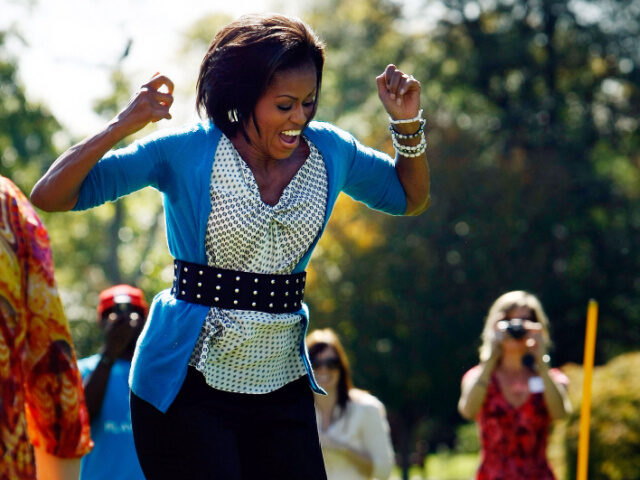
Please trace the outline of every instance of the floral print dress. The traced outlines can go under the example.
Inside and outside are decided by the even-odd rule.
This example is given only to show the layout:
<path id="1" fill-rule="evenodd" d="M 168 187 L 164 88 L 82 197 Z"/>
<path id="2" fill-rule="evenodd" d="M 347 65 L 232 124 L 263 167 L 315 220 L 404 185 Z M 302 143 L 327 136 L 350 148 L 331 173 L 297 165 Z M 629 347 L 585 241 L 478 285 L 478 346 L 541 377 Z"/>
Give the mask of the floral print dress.
<path id="1" fill-rule="evenodd" d="M 81 378 L 77 366 L 67 321 L 55 286 L 52 260 L 47 232 L 26 198 L 14 184 L 0 175 L 0 480 L 30 480 L 36 478 L 32 445 L 38 446 L 57 457 L 76 458 L 88 453 L 92 446 Z"/>

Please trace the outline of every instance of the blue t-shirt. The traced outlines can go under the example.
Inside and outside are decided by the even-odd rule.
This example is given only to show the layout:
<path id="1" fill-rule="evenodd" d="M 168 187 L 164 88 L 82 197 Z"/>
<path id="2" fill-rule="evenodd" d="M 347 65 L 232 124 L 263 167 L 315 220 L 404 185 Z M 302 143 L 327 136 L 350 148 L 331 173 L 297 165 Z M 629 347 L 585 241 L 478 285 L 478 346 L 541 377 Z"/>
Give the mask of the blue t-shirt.
<path id="1" fill-rule="evenodd" d="M 144 476 L 138 461 L 133 438 L 129 402 L 129 394 L 128 377 L 131 366 L 131 362 L 119 359 L 113 364 L 99 415 L 91 421 L 91 436 L 95 443 L 94 449 L 82 459 L 81 465 L 80 480 L 144 480 Z M 77 361 L 83 379 L 95 370 L 100 359 L 100 355 L 94 355 Z"/>

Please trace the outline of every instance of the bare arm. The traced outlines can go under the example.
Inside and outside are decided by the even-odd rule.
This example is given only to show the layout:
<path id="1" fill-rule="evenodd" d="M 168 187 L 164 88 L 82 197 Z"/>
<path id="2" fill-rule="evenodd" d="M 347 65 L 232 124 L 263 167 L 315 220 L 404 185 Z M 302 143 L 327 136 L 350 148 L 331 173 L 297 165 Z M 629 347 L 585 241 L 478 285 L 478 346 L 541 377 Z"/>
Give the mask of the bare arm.
<path id="1" fill-rule="evenodd" d="M 549 374 L 549 368 L 547 364 L 542 364 L 537 367 L 538 372 L 544 383 L 544 399 L 552 419 L 556 420 L 562 418 L 571 413 L 572 408 L 566 387 L 562 384 L 556 382 Z"/>
<path id="2" fill-rule="evenodd" d="M 396 168 L 407 197 L 407 206 L 406 215 L 418 215 L 424 212 L 430 205 L 430 172 L 426 154 L 422 154 L 420 157 L 414 158 L 405 157 L 401 155 L 397 155 L 396 160 Z"/>
<path id="3" fill-rule="evenodd" d="M 81 460 L 80 458 L 63 458 L 57 457 L 49 453 L 43 447 L 35 447 L 34 452 L 36 467 L 36 475 L 39 480 L 77 480 L 79 476 Z"/>
<path id="4" fill-rule="evenodd" d="M 478 369 L 465 377 L 462 382 L 461 387 L 461 395 L 458 404 L 458 410 L 463 417 L 469 420 L 475 419 L 484 402 L 491 375 L 493 368 L 486 363 L 481 363 Z"/>
<path id="5" fill-rule="evenodd" d="M 103 156 L 120 141 L 141 129 L 149 123 L 158 121 L 163 118 L 171 119 L 169 110 L 173 101 L 173 84 L 170 79 L 162 75 L 157 74 L 132 97 L 129 103 L 103 130 L 68 149 L 54 162 L 45 174 L 36 184 L 31 193 L 31 200 L 34 205 L 46 211 L 64 211 L 72 209 L 77 202 L 82 183 L 90 171 Z M 158 91 L 163 86 L 167 86 L 168 94 Z"/>
<path id="6" fill-rule="evenodd" d="M 95 420 L 101 411 L 112 367 L 118 358 L 125 358 L 129 360 L 127 352 L 135 341 L 139 332 L 137 325 L 127 317 L 114 315 L 113 319 L 110 314 L 104 321 L 105 343 L 100 354 L 100 360 L 93 371 L 85 376 L 83 384 L 85 393 L 85 398 L 91 423 Z"/>
<path id="7" fill-rule="evenodd" d="M 420 109 L 420 83 L 412 76 L 405 74 L 393 65 L 389 65 L 381 75 L 376 78 L 379 96 L 386 110 L 392 119 L 397 120 L 416 118 Z M 396 160 L 396 171 L 405 192 L 407 204 L 406 215 L 417 215 L 425 211 L 430 204 L 430 173 L 425 152 L 415 157 L 408 157 L 397 153 Z M 394 125 L 396 132 L 407 135 L 415 133 L 420 127 L 420 122 L 417 120 L 413 122 Z M 416 147 L 419 143 L 421 138 L 411 138 L 409 139 L 397 139 L 400 144 L 410 147 Z"/>
<path id="8" fill-rule="evenodd" d="M 545 342 L 538 324 L 527 324 L 528 336 L 528 344 L 530 353 L 534 356 L 535 362 L 535 370 L 542 379 L 544 383 L 544 399 L 552 419 L 559 419 L 564 417 L 572 411 L 572 408 L 566 386 L 557 382 L 549 374 L 549 364 L 545 359 L 546 353 Z"/>
<path id="9" fill-rule="evenodd" d="M 478 368 L 471 372 L 463 378 L 461 389 L 461 395 L 458 404 L 458 410 L 463 417 L 469 420 L 475 419 L 481 408 L 484 402 L 492 373 L 495 368 L 500 357 L 501 352 L 499 339 L 496 339 L 492 345 L 492 352 L 489 359 L 485 362 L 480 363 Z"/>
<path id="10" fill-rule="evenodd" d="M 94 422 L 101 410 L 111 370 L 115 359 L 108 356 L 109 355 L 102 351 L 100 360 L 93 371 L 86 376 L 83 382 L 85 394 L 85 399 L 89 416 L 90 422 Z"/>

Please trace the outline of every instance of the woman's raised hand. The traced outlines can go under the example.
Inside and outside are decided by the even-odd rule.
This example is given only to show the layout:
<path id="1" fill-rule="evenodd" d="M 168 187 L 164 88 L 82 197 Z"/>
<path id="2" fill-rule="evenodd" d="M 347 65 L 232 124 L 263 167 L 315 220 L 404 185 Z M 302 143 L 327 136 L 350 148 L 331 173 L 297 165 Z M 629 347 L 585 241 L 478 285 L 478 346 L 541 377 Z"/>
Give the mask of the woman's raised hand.
<path id="1" fill-rule="evenodd" d="M 141 86 L 140 90 L 130 99 L 129 104 L 115 117 L 114 122 L 124 128 L 128 135 L 134 133 L 150 123 L 158 121 L 162 119 L 171 119 L 170 108 L 173 102 L 173 94 L 174 84 L 168 77 L 157 72 L 148 82 Z"/>
<path id="2" fill-rule="evenodd" d="M 408 119 L 416 117 L 420 108 L 420 97 L 421 85 L 413 76 L 405 74 L 394 65 L 390 64 L 386 68 L 384 72 L 376 78 L 379 96 L 386 110 L 392 119 Z"/>
<path id="3" fill-rule="evenodd" d="M 169 110 L 173 102 L 173 82 L 165 75 L 155 74 L 131 99 L 128 104 L 103 130 L 68 149 L 54 162 L 46 173 L 36 184 L 31 194 L 31 203 L 46 211 L 63 211 L 72 209 L 77 201 L 81 185 L 91 169 L 103 156 L 120 141 L 144 127 L 149 123 L 171 118 Z"/>
<path id="4" fill-rule="evenodd" d="M 526 321 L 524 323 L 527 333 L 526 345 L 529 351 L 534 357 L 537 366 L 544 364 L 544 356 L 546 352 L 545 344 L 545 340 L 542 334 L 542 328 L 540 324 L 536 322 Z"/>

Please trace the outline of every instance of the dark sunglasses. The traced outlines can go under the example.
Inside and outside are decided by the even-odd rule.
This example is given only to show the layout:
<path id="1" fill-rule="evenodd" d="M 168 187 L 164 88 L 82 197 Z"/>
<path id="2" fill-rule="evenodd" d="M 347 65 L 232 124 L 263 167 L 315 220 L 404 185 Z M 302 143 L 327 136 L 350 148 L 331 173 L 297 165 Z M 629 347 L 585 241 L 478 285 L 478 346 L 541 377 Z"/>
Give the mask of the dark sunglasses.
<path id="1" fill-rule="evenodd" d="M 328 369 L 339 369 L 341 365 L 340 359 L 336 357 L 328 358 L 323 360 L 319 359 L 312 360 L 312 365 L 313 369 L 318 369 L 322 367 L 326 367 Z"/>

